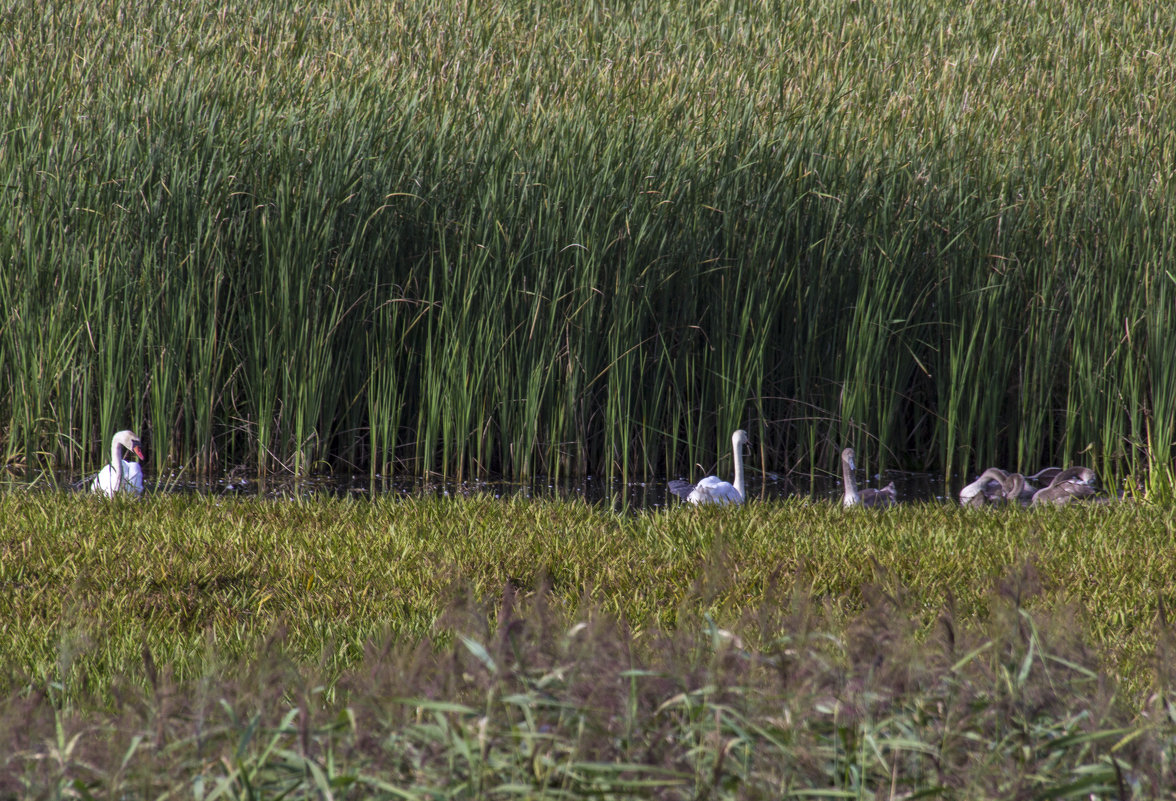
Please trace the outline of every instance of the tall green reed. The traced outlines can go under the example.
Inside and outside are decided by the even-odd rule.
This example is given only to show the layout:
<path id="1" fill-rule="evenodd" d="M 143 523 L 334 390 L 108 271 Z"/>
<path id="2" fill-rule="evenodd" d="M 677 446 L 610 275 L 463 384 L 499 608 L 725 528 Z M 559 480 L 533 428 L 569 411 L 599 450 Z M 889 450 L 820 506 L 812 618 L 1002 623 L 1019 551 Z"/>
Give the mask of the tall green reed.
<path id="1" fill-rule="evenodd" d="M 0 409 L 7 460 L 92 466 L 112 430 L 133 424 L 148 438 L 155 469 L 190 464 L 203 471 L 243 464 L 302 473 L 326 466 L 468 475 L 613 473 L 634 478 L 693 471 L 724 455 L 732 428 L 750 428 L 763 470 L 832 467 L 839 447 L 852 442 L 867 461 L 958 473 L 996 462 L 1029 470 L 1044 461 L 1090 460 L 1107 473 L 1165 472 L 1173 460 L 1172 381 L 1161 353 L 1170 337 L 1171 182 L 1161 166 L 1171 149 L 1170 47 L 1146 13 L 1105 3 L 1079 18 L 1058 2 L 1013 15 L 1005 8 L 902 3 L 892 8 L 703 2 L 684 10 L 647 0 L 625 14 L 578 2 L 552 10 L 539 25 L 533 5 L 510 2 L 476 16 L 462 3 L 397 8 L 328 4 L 310 17 L 272 4 L 248 8 L 73 5 L 16 11 L 0 52 L 6 125 L 0 133 L 3 328 L 0 332 Z M 1058 23 L 1072 32 L 1064 50 L 1054 33 Z"/>

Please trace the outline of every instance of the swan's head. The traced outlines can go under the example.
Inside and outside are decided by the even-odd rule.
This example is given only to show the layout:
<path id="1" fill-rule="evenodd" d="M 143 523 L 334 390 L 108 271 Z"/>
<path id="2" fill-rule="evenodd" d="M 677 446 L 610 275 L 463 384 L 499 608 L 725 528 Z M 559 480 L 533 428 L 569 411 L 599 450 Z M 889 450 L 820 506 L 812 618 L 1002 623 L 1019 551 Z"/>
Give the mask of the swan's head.
<path id="1" fill-rule="evenodd" d="M 732 444 L 735 449 L 739 449 L 743 446 L 750 444 L 749 436 L 745 430 L 736 430 L 732 436 Z"/>
<path id="2" fill-rule="evenodd" d="M 114 444 L 121 446 L 124 450 L 133 452 L 139 460 L 145 459 L 140 439 L 135 433 L 129 430 L 124 430 L 115 434 L 112 440 Z"/>
<path id="3" fill-rule="evenodd" d="M 852 471 L 856 471 L 855 453 L 854 448 L 848 447 L 842 451 L 841 458 L 843 463 Z"/>

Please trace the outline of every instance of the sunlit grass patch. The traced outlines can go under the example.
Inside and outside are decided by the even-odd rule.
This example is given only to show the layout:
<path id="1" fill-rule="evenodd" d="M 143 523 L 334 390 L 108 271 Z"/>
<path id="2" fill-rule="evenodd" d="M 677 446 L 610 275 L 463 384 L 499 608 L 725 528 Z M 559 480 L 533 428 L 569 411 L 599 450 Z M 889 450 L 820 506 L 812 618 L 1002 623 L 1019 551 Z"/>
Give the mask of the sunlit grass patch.
<path id="1" fill-rule="evenodd" d="M 1172 515 L 1163 507 L 1133 503 L 1038 510 L 971 511 L 935 504 L 900 506 L 881 514 L 844 510 L 834 503 L 796 500 L 730 509 L 682 507 L 646 512 L 617 512 L 578 502 L 496 498 L 273 501 L 156 496 L 135 503 L 64 494 L 9 494 L 1 497 L 0 611 L 7 623 L 0 659 L 11 670 L 66 683 L 79 674 L 101 684 L 111 675 L 137 669 L 145 645 L 181 679 L 199 676 L 210 650 L 220 659 L 246 660 L 279 628 L 291 659 L 322 661 L 325 669 L 342 670 L 356 662 L 373 636 L 409 641 L 448 635 L 437 617 L 461 597 L 487 604 L 507 587 L 526 597 L 542 591 L 550 605 L 571 617 L 587 605 L 626 623 L 637 639 L 703 613 L 735 632 L 774 600 L 799 590 L 827 607 L 834 620 L 847 620 L 862 611 L 868 587 L 901 591 L 913 631 L 930 631 L 947 605 L 966 623 L 988 620 L 994 588 L 1010 574 L 1028 568 L 1034 580 L 1015 592 L 1025 609 L 1069 613 L 1109 668 L 1136 687 L 1147 683 L 1160 605 L 1176 608 L 1169 584 L 1176 560 Z"/>
<path id="2" fill-rule="evenodd" d="M 1027 609 L 1018 591 L 1037 583 L 1032 570 L 1012 570 L 991 590 L 992 610 L 981 620 L 968 620 L 944 606 L 933 630 L 919 634 L 917 592 L 884 582 L 867 587 L 849 614 L 804 589 L 749 599 L 735 631 L 724 629 L 697 605 L 684 605 L 674 627 L 648 626 L 640 633 L 588 600 L 569 613 L 551 588 L 520 592 L 508 585 L 494 598 L 453 600 L 442 617 L 452 636 L 420 641 L 383 633 L 367 642 L 362 655 L 344 668 L 293 658 L 281 635 L 260 643 L 248 660 L 183 681 L 146 649 L 132 675 L 113 675 L 105 692 L 95 695 L 50 684 L 0 697 L 0 790 L 13 799 L 75 794 L 320 797 L 347 795 L 376 798 L 479 797 L 738 798 L 916 794 L 995 800 L 1019 796 L 1168 797 L 1176 720 L 1170 715 L 1172 662 L 1161 662 L 1154 695 L 1140 701 L 1122 696 L 1082 637 L 1081 623 L 1061 609 Z"/>

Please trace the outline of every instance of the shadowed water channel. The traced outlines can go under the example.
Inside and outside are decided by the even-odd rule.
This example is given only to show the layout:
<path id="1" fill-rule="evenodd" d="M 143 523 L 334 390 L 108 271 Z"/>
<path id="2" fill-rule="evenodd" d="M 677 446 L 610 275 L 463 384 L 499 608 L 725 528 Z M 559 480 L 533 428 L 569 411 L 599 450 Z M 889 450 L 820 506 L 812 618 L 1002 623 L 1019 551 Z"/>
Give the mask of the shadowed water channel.
<path id="1" fill-rule="evenodd" d="M 456 481 L 442 478 L 387 477 L 379 476 L 373 482 L 368 475 L 324 475 L 298 479 L 284 476 L 261 478 L 254 476 L 230 475 L 212 479 L 196 480 L 176 473 L 158 477 L 148 474 L 145 478 L 146 493 L 190 493 L 220 496 L 258 497 L 292 499 L 323 495 L 337 497 L 419 496 L 456 497 L 482 494 L 498 497 L 581 499 L 589 503 L 634 509 L 654 508 L 683 502 L 668 493 L 666 480 L 645 482 L 599 479 L 591 476 L 581 480 L 554 482 L 516 482 L 501 480 Z M 746 481 L 749 500 L 776 500 L 796 497 L 817 500 L 839 501 L 843 492 L 840 478 L 825 474 L 805 475 L 787 477 L 751 475 Z M 859 488 L 869 486 L 877 487 L 893 480 L 901 501 L 951 501 L 964 481 L 953 482 L 952 488 L 941 478 L 931 474 L 887 471 L 882 477 L 858 475 Z M 58 476 L 58 486 L 88 489 L 88 484 L 73 476 Z"/>

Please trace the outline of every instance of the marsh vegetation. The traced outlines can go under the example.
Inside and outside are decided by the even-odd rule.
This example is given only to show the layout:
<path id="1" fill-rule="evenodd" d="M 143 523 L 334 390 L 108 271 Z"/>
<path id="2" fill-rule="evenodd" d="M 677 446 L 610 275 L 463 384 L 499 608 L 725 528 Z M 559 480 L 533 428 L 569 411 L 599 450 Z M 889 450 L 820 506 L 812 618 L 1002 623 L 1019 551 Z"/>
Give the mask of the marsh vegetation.
<path id="1" fill-rule="evenodd" d="M 458 476 L 680 475 L 724 452 L 730 430 L 748 428 L 760 470 L 834 465 L 841 446 L 855 445 L 861 463 L 966 475 L 993 463 L 1023 470 L 1080 460 L 1107 474 L 1170 478 L 1176 425 L 1173 155 L 1175 37 L 1146 4 L 826 3 L 759 2 L 497 3 L 491 11 L 460 2 L 190 3 L 66 2 L 12 6 L 0 42 L 0 441 L 10 467 L 92 469 L 110 432 L 129 425 L 145 437 L 156 474 L 169 465 L 206 473 L 239 465 L 304 473 L 321 467 Z"/>
<path id="2" fill-rule="evenodd" d="M 0 40 L 0 448 L 8 470 L 93 472 L 114 430 L 143 434 L 150 476 L 341 469 L 375 475 L 644 478 L 725 474 L 729 432 L 746 427 L 754 446 L 748 475 L 831 472 L 848 446 L 867 470 L 900 466 L 958 478 L 993 464 L 1020 470 L 1077 462 L 1170 489 L 1176 436 L 1176 203 L 1172 203 L 1176 45 L 1168 21 L 1146 4 L 889 2 L 466 2 L 166 3 L 64 0 L 7 7 Z M 150 494 L 140 504 L 59 493 L 0 493 L 0 798 L 661 797 L 1171 797 L 1176 722 L 1170 613 L 1176 548 L 1171 511 L 1148 503 L 985 513 L 922 503 L 873 515 L 805 501 L 621 513 L 570 501 L 449 498 L 289 501 Z"/>
<path id="3" fill-rule="evenodd" d="M 1175 733 L 1170 583 L 1176 549 L 1171 512 L 1145 504 L 1037 509 L 967 510 L 940 505 L 845 511 L 834 500 L 618 513 L 580 503 L 488 498 L 289 502 L 160 496 L 133 503 L 76 495 L 0 495 L 0 614 L 6 629 L 0 644 L 0 793 L 13 798 L 146 797 L 248 798 L 287 793 L 296 798 L 575 797 L 699 798 L 898 796 L 926 791 L 932 797 L 1170 797 Z"/>

